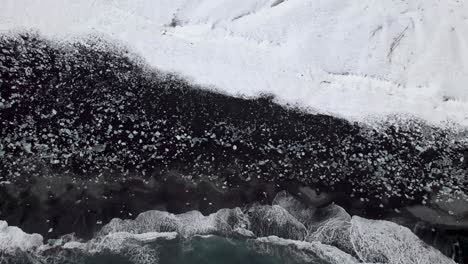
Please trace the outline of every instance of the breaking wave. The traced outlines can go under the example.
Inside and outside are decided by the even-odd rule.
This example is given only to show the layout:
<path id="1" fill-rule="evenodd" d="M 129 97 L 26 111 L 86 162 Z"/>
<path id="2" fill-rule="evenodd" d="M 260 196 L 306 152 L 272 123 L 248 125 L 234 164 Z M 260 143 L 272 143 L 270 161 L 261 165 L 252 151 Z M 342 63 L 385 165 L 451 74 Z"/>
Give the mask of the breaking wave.
<path id="1" fill-rule="evenodd" d="M 323 208 L 315 208 L 307 207 L 286 192 L 280 192 L 271 206 L 254 204 L 242 208 L 222 209 L 206 217 L 196 210 L 178 215 L 156 210 L 142 213 L 133 220 L 123 220 L 116 218 L 102 228 L 92 239 L 85 241 L 76 238 L 72 235 L 67 235 L 57 239 L 50 239 L 44 242 L 42 236 L 37 234 L 27 234 L 18 228 L 9 226 L 4 222 L 0 222 L 0 250 L 3 263 L 69 263 L 91 263 L 118 256 L 129 263 L 175 263 L 169 261 L 171 255 L 182 259 L 190 257 L 195 250 L 207 258 L 212 258 L 219 251 L 242 253 L 237 257 L 254 255 L 259 260 L 282 263 L 372 263 L 405 264 L 456 263 L 438 251 L 421 241 L 409 229 L 391 222 L 380 220 L 370 220 L 347 214 L 345 210 L 333 204 Z M 175 256 L 169 252 L 178 252 Z"/>

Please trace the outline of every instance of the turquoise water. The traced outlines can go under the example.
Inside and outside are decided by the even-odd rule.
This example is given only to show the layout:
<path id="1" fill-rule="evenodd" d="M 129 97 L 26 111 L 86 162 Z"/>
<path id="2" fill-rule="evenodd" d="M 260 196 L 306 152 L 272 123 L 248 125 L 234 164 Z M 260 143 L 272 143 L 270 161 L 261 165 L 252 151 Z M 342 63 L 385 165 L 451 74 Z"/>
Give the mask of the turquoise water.
<path id="1" fill-rule="evenodd" d="M 280 258 L 259 253 L 249 247 L 245 241 L 235 240 L 213 236 L 206 238 L 196 237 L 188 241 L 175 240 L 156 245 L 151 245 L 150 248 L 158 252 L 158 259 L 151 261 L 147 260 L 143 262 L 134 260 L 130 257 L 122 254 L 105 254 L 84 258 L 82 262 L 88 264 L 120 264 L 141 263 L 147 264 L 151 263 L 166 264 L 259 264 L 274 264 L 295 263 Z"/>
<path id="2" fill-rule="evenodd" d="M 272 256 L 263 255 L 251 249 L 249 249 L 245 243 L 237 240 L 231 240 L 219 237 L 211 237 L 209 238 L 196 238 L 181 247 L 177 244 L 172 250 L 164 251 L 163 249 L 161 256 L 161 263 L 176 264 L 188 263 L 195 264 L 217 264 L 221 263 L 230 264 L 244 264 L 248 263 L 257 264 L 264 264 L 268 263 L 275 264 L 285 263 L 279 259 Z"/>

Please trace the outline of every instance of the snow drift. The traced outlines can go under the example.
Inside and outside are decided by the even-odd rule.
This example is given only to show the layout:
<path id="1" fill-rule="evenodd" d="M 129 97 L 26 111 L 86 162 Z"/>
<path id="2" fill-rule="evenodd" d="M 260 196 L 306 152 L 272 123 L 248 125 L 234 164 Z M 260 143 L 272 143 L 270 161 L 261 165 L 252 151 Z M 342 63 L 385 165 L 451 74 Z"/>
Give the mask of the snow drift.
<path id="1" fill-rule="evenodd" d="M 114 39 L 132 47 L 152 65 L 164 70 L 177 72 L 200 84 L 211 85 L 230 94 L 256 95 L 261 92 L 274 93 L 282 103 L 297 103 L 310 108 L 360 121 L 395 114 L 412 115 L 440 125 L 450 120 L 466 127 L 468 123 L 468 88 L 468 8 L 465 1 L 412 0 L 392 1 L 365 0 L 361 1 L 341 0 L 314 1 L 300 0 L 254 0 L 250 1 L 218 0 L 189 1 L 185 0 L 134 1 L 118 0 L 95 1 L 49 0 L 43 1 L 19 0 L 1 0 L 0 31 L 32 28 L 50 36 L 74 38 L 83 34 L 94 33 Z"/>

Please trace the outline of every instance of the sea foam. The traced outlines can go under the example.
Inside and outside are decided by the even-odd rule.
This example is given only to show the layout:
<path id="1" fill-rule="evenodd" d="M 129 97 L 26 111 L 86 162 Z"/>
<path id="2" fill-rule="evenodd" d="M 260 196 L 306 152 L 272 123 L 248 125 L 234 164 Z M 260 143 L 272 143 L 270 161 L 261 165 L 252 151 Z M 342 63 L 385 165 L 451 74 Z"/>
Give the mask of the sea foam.
<path id="1" fill-rule="evenodd" d="M 70 236 L 55 240 L 49 240 L 44 245 L 42 236 L 35 234 L 30 235 L 15 227 L 9 227 L 4 221 L 0 221 L 0 252 L 12 255 L 28 253 L 29 259 L 50 259 L 73 255 L 83 259 L 102 254 L 114 254 L 126 256 L 132 263 L 157 263 L 160 253 L 158 248 L 168 241 L 174 241 L 186 247 L 194 238 L 209 239 L 214 236 L 246 241 L 249 248 L 259 253 L 301 263 L 317 262 L 334 264 L 347 263 L 429 264 L 433 263 L 450 264 L 454 262 L 435 249 L 426 244 L 407 228 L 388 221 L 366 219 L 356 216 L 351 216 L 342 208 L 334 204 L 321 208 L 311 208 L 303 204 L 285 192 L 280 192 L 274 200 L 273 205 L 251 205 L 244 208 L 222 209 L 215 213 L 205 216 L 198 211 L 176 214 L 155 210 L 142 213 L 133 220 L 114 219 L 106 225 L 89 241 L 83 241 Z"/>

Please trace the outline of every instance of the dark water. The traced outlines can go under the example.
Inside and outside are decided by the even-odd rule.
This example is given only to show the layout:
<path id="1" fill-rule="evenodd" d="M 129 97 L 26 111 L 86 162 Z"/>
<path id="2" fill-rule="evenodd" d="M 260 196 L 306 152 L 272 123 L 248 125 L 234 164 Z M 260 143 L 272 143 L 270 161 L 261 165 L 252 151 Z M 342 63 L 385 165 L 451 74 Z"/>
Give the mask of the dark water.
<path id="1" fill-rule="evenodd" d="M 352 214 L 379 219 L 395 219 L 413 229 L 418 224 L 421 238 L 461 261 L 467 261 L 467 226 L 455 224 L 467 220 L 467 211 L 460 206 L 451 216 L 445 207 L 435 203 L 434 196 L 444 190 L 467 192 L 468 152 L 464 134 L 430 126 L 418 120 L 389 121 L 377 129 L 330 116 L 313 114 L 295 107 L 278 105 L 270 95 L 253 98 L 236 98 L 192 85 L 178 76 L 162 73 L 150 68 L 129 51 L 99 39 L 90 38 L 88 42 L 59 44 L 42 38 L 36 34 L 0 36 L 0 121 L 0 218 L 31 233 L 36 232 L 50 239 L 73 232 L 82 238 L 90 238 L 114 217 L 133 218 L 141 212 L 156 209 L 179 213 L 196 210 L 208 215 L 222 208 L 231 208 L 256 202 L 269 204 L 278 192 L 287 190 L 307 204 L 320 207 L 336 202 Z M 216 243 L 206 242 L 194 243 L 202 255 L 191 253 L 186 256 L 170 247 L 163 252 L 175 252 L 172 259 L 180 255 L 179 263 L 204 257 L 215 260 L 225 252 L 233 253 L 225 261 L 241 261 L 248 256 L 259 261 L 276 261 L 257 256 L 241 245 L 232 245 L 222 239 Z M 432 220 L 412 215 L 404 209 L 420 205 L 434 210 L 448 221 L 434 225 Z M 103 256 L 97 261 L 104 262 L 112 256 Z M 172 258 L 162 256 L 165 262 Z"/>
<path id="2" fill-rule="evenodd" d="M 164 263 L 173 264 L 185 263 L 202 264 L 204 263 L 209 264 L 221 263 L 232 264 L 239 264 L 246 263 L 259 264 L 268 263 L 275 264 L 286 263 L 282 259 L 260 254 L 247 246 L 245 242 L 216 237 L 212 237 L 211 238 L 195 239 L 191 240 L 190 245 L 172 245 L 167 248 L 163 248 L 160 260 Z"/>
<path id="3" fill-rule="evenodd" d="M 253 249 L 248 247 L 244 241 L 229 239 L 214 236 L 207 238 L 202 238 L 196 237 L 189 241 L 173 241 L 165 243 L 161 245 L 149 247 L 159 252 L 157 260 L 157 264 L 217 264 L 221 263 L 232 264 L 263 264 L 300 263 L 298 262 L 293 262 L 277 257 L 270 256 L 257 252 Z M 90 264 L 132 264 L 136 261 L 124 255 L 112 254 L 103 254 L 98 256 L 88 257 L 83 260 L 83 263 Z"/>
<path id="4" fill-rule="evenodd" d="M 184 264 L 216 264 L 220 263 L 233 264 L 277 264 L 286 263 L 297 264 L 305 262 L 296 261 L 280 257 L 276 257 L 258 252 L 253 248 L 248 246 L 246 241 L 224 238 L 213 236 L 204 238 L 200 237 L 195 237 L 189 240 L 177 240 L 154 244 L 149 244 L 139 252 L 114 252 L 110 251 L 93 254 L 82 254 L 75 252 L 51 254 L 47 257 L 39 258 L 38 256 L 23 254 L 8 257 L 0 254 L 0 259 L 1 263 L 30 264 L 44 263 L 79 264 Z M 151 255 L 147 254 L 148 251 L 151 251 Z"/>

